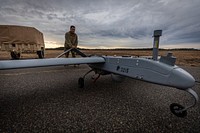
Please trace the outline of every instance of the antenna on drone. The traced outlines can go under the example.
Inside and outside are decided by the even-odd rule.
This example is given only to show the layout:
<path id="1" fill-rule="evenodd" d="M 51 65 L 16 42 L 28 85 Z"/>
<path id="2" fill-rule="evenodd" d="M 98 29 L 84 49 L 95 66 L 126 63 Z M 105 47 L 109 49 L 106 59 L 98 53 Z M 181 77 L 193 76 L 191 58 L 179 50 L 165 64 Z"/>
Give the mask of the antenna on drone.
<path id="1" fill-rule="evenodd" d="M 157 60 L 159 48 L 159 39 L 161 35 L 162 37 L 162 30 L 155 30 L 154 33 L 153 38 L 154 36 L 153 49 L 153 60 Z"/>

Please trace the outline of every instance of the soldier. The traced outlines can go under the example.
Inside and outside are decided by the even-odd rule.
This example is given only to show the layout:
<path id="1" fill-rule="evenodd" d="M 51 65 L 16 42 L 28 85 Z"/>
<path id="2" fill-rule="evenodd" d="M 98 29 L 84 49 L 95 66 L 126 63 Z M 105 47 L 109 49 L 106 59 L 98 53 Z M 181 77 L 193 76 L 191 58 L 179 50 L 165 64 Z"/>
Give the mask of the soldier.
<path id="1" fill-rule="evenodd" d="M 78 37 L 76 33 L 75 32 L 75 26 L 71 25 L 70 27 L 70 31 L 65 34 L 65 38 L 64 51 L 65 51 L 71 48 L 77 48 L 78 42 Z M 75 59 L 76 55 L 74 51 L 71 51 L 72 55 L 72 57 L 74 57 Z M 69 53 L 68 51 L 65 55 L 68 59 L 69 56 Z"/>

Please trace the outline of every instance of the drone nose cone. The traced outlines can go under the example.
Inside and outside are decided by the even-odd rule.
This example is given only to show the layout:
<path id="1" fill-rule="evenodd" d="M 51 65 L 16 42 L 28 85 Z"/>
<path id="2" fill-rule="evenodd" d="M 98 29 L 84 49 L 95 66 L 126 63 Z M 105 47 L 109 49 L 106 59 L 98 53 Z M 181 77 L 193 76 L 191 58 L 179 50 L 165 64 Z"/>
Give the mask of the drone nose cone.
<path id="1" fill-rule="evenodd" d="M 184 70 L 180 68 L 177 68 L 173 69 L 170 75 L 168 80 L 169 84 L 177 88 L 181 89 L 185 89 L 193 87 L 195 84 L 195 80 L 192 75 L 191 75 L 187 72 Z"/>

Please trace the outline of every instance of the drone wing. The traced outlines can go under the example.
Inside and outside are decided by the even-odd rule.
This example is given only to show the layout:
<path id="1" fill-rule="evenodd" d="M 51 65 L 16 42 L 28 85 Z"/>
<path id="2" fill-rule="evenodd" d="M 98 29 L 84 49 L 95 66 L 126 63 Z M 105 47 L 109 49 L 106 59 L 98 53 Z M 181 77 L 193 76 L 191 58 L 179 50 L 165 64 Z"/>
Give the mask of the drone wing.
<path id="1" fill-rule="evenodd" d="M 102 57 L 85 57 L 83 58 L 57 58 L 41 59 L 22 60 L 10 60 L 0 61 L 0 70 L 10 69 L 25 68 L 44 67 L 49 66 L 69 65 L 76 64 L 87 64 L 100 63 L 104 63 L 105 61 L 106 60 Z"/>

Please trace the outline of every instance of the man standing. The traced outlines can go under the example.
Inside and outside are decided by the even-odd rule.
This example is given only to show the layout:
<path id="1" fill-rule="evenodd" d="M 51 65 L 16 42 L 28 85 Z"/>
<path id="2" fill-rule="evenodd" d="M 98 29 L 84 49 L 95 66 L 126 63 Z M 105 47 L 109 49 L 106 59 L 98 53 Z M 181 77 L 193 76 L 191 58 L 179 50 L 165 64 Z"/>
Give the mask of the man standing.
<path id="1" fill-rule="evenodd" d="M 65 34 L 65 38 L 64 51 L 65 51 L 71 48 L 77 48 L 78 42 L 78 37 L 76 33 L 75 32 L 75 26 L 71 25 L 70 27 L 70 31 Z M 75 59 L 76 55 L 74 51 L 71 51 L 72 55 L 72 57 L 74 57 Z M 69 53 L 68 51 L 65 55 L 68 59 L 69 56 Z"/>

